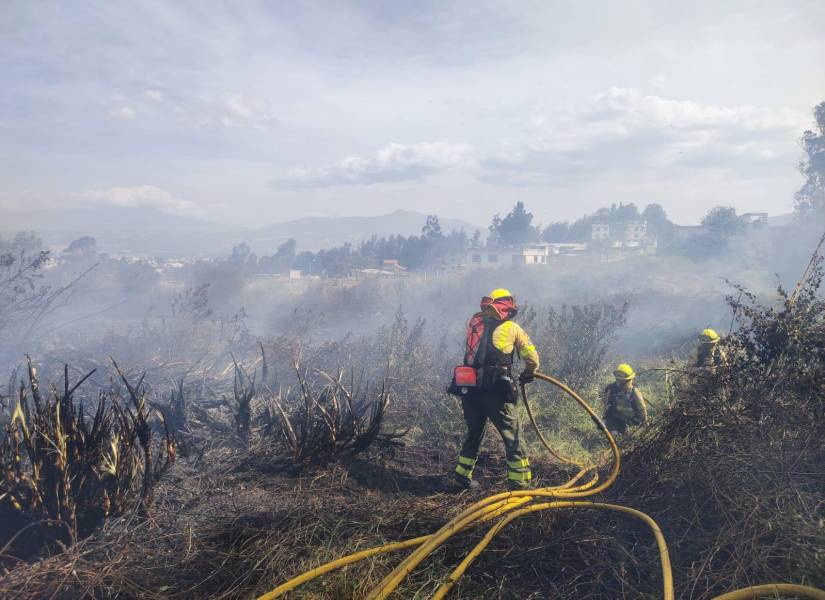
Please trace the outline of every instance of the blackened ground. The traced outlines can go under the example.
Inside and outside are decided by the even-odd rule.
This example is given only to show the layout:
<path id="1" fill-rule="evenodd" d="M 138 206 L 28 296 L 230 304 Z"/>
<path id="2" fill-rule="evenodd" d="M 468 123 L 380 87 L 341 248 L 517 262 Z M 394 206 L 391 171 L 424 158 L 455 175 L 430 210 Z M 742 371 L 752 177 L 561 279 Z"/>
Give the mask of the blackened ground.
<path id="1" fill-rule="evenodd" d="M 53 597 L 142 598 L 249 598 L 313 567 L 356 550 L 431 533 L 472 502 L 504 489 L 506 466 L 498 451 L 481 455 L 477 472 L 482 486 L 477 492 L 458 491 L 451 482 L 455 452 L 417 447 L 398 447 L 351 458 L 339 464 L 297 472 L 261 449 L 247 451 L 230 448 L 214 448 L 194 462 L 176 464 L 160 484 L 151 520 L 121 519 L 62 556 L 12 569 L 0 582 L 0 596 L 7 598 Z M 624 580 L 628 599 L 650 589 L 654 597 L 659 577 L 651 542 L 643 548 L 625 548 L 612 557 L 610 539 L 624 534 L 613 520 L 603 520 L 608 530 L 602 534 L 593 527 L 602 518 L 597 514 L 564 512 L 531 516 L 507 528 L 472 567 L 452 596 L 458 598 L 600 597 L 606 589 L 616 589 L 619 598 Z M 292 593 L 295 598 L 360 598 L 404 556 L 393 553 L 328 575 Z M 464 533 L 429 558 L 400 589 L 398 597 L 428 596 L 477 541 L 486 528 Z M 539 459 L 534 469 L 541 485 L 565 481 L 569 474 Z M 650 572 L 638 572 L 637 563 L 649 559 Z"/>

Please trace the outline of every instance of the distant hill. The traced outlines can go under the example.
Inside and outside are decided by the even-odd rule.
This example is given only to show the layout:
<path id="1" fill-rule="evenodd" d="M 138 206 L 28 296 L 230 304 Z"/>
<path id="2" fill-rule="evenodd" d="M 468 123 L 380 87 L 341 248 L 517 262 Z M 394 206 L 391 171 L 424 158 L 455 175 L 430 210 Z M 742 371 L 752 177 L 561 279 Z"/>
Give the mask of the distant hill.
<path id="1" fill-rule="evenodd" d="M 374 236 L 389 236 L 394 234 L 408 236 L 421 234 L 427 215 L 413 211 L 399 210 L 385 215 L 360 217 L 310 217 L 268 226 L 248 233 L 245 239 L 257 253 L 271 253 L 277 245 L 291 238 L 296 239 L 301 250 L 316 250 L 340 245 L 344 243 L 356 243 Z M 483 228 L 461 220 L 439 218 L 440 224 L 444 233 L 463 229 L 470 237 L 475 231 Z"/>
<path id="2" fill-rule="evenodd" d="M 0 234 L 6 236 L 22 230 L 34 230 L 51 248 L 62 248 L 78 237 L 87 235 L 96 238 L 99 250 L 116 255 L 187 256 L 208 256 L 225 254 L 243 230 L 211 221 L 169 214 L 150 207 L 122 207 L 105 206 L 71 209 L 29 210 L 4 211 Z"/>
<path id="3" fill-rule="evenodd" d="M 52 248 L 64 248 L 73 240 L 86 235 L 94 237 L 101 251 L 116 255 L 181 256 L 210 257 L 227 255 L 235 244 L 245 241 L 260 255 L 273 253 L 278 245 L 291 238 L 297 239 L 299 250 L 313 250 L 340 245 L 347 242 L 355 243 L 373 236 L 418 235 L 426 221 L 426 214 L 413 211 L 399 210 L 385 215 L 361 217 L 311 217 L 266 226 L 258 229 L 237 227 L 195 218 L 167 214 L 156 209 L 144 207 L 92 207 L 77 209 L 27 210 L 4 211 L 0 220 L 0 235 L 7 237 L 18 231 L 33 230 Z M 470 235 L 480 227 L 459 220 L 440 219 L 445 234 L 453 229 L 463 229 Z"/>

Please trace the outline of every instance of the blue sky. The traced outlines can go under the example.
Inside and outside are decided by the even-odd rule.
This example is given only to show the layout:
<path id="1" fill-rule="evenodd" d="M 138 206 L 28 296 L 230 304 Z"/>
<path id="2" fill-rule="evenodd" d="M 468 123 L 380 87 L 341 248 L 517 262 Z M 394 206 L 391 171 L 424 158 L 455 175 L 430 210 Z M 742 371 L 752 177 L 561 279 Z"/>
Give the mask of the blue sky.
<path id="1" fill-rule="evenodd" d="M 800 154 L 796 139 L 811 122 L 810 109 L 825 98 L 825 3 L 818 1 L 765 2 L 356 2 L 5 2 L 0 32 L 0 209 L 118 205 L 155 207 L 168 212 L 253 226 L 312 215 L 369 215 L 407 208 L 483 223 L 522 199 L 542 222 L 573 218 L 611 202 L 662 203 L 677 222 L 695 222 L 713 205 L 734 205 L 741 211 L 788 212 L 801 179 L 795 169 Z"/>

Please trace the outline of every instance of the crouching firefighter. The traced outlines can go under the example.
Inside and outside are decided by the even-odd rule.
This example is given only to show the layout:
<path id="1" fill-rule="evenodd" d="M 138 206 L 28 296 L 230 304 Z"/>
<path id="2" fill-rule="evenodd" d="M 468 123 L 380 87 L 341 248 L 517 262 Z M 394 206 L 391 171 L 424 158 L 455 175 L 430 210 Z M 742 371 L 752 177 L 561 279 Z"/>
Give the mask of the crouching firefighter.
<path id="1" fill-rule="evenodd" d="M 534 345 L 521 327 L 512 320 L 518 312 L 516 302 L 511 293 L 504 289 L 497 289 L 481 300 L 481 310 L 472 317 L 468 325 L 464 366 L 456 368 L 453 381 L 448 391 L 460 397 L 467 429 L 454 474 L 455 481 L 462 487 L 469 488 L 479 486 L 473 479 L 473 473 L 488 418 L 494 424 L 504 443 L 508 468 L 508 485 L 510 489 L 521 489 L 529 487 L 532 476 L 529 461 L 522 444 L 520 426 L 516 416 L 517 384 L 512 372 L 515 352 L 526 364 L 518 381 L 529 384 L 539 366 L 539 357 Z"/>
<path id="2" fill-rule="evenodd" d="M 718 333 L 714 330 L 709 328 L 702 331 L 699 337 L 699 344 L 697 348 L 695 361 L 692 366 L 697 371 L 709 374 L 713 374 L 727 362 L 727 356 L 724 350 L 720 348 L 720 343 L 721 339 Z"/>
<path id="3" fill-rule="evenodd" d="M 626 432 L 629 426 L 636 426 L 645 423 L 648 419 L 646 404 L 641 392 L 634 384 L 636 374 L 630 364 L 622 363 L 616 367 L 613 373 L 615 381 L 607 386 L 604 391 L 606 398 L 606 408 L 604 418 L 607 427 L 615 437 Z"/>

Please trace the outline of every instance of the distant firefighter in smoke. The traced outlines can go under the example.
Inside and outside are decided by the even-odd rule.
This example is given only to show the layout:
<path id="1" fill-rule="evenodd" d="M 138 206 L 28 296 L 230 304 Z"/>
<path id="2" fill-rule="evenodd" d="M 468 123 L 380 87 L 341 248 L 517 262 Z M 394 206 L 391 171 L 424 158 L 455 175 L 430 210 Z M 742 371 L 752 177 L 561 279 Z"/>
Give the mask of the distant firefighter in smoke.
<path id="1" fill-rule="evenodd" d="M 699 344 L 697 348 L 696 357 L 693 367 L 707 372 L 712 373 L 726 362 L 727 357 L 724 351 L 720 346 L 721 338 L 715 330 L 709 328 L 702 331 L 699 337 Z"/>
<path id="2" fill-rule="evenodd" d="M 629 426 L 636 426 L 645 423 L 648 417 L 645 401 L 640 391 L 634 384 L 636 374 L 630 364 L 622 363 L 613 372 L 615 380 L 605 388 L 606 408 L 604 419 L 609 430 L 616 434 L 622 434 L 626 432 Z"/>

